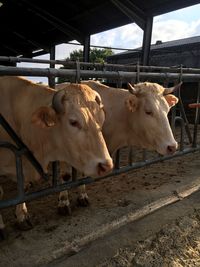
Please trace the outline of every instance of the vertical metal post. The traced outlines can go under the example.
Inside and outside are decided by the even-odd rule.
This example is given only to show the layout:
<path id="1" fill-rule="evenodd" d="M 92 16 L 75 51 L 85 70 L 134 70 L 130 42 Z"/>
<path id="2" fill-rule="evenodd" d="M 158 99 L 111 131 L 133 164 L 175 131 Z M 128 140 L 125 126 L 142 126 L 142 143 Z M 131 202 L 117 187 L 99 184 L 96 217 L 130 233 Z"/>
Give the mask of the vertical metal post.
<path id="1" fill-rule="evenodd" d="M 153 16 L 148 16 L 146 19 L 145 27 L 143 35 L 143 40 L 142 51 L 141 64 L 144 65 L 149 65 L 149 60 L 150 50 L 151 42 L 152 30 L 153 20 Z"/>
<path id="2" fill-rule="evenodd" d="M 129 166 L 132 166 L 132 160 L 133 154 L 133 150 L 132 146 L 130 147 L 129 148 L 128 161 Z"/>
<path id="3" fill-rule="evenodd" d="M 194 147 L 194 149 L 197 145 L 197 135 L 199 120 L 199 109 L 198 107 L 196 108 L 195 121 L 194 125 L 193 140 L 192 147 Z M 200 83 L 198 83 L 197 99 L 196 102 L 199 103 L 200 99 Z"/>
<path id="4" fill-rule="evenodd" d="M 185 128 L 189 142 L 192 143 L 193 139 L 192 141 L 192 136 L 190 132 L 189 124 L 185 111 L 183 104 L 182 99 L 180 95 L 180 87 L 179 89 L 179 93 L 178 91 L 179 96 L 179 100 L 178 104 L 180 108 L 181 117 L 182 117 L 185 123 Z"/>
<path id="5" fill-rule="evenodd" d="M 55 86 L 55 77 L 50 76 L 49 78 L 48 76 L 48 82 L 50 87 L 54 88 Z M 52 46 L 50 49 L 50 60 L 55 60 L 55 46 Z M 50 68 L 54 68 L 55 66 L 55 64 L 54 63 L 50 63 Z"/>
<path id="6" fill-rule="evenodd" d="M 84 44 L 83 55 L 83 61 L 85 62 L 89 62 L 90 60 L 90 35 L 88 36 L 86 36 L 84 40 Z"/>
<path id="7" fill-rule="evenodd" d="M 52 177 L 53 179 L 52 184 L 55 188 L 57 185 L 57 179 L 58 181 L 57 177 L 58 178 L 60 174 L 60 169 L 59 162 L 57 161 L 53 162 L 52 163 Z"/>
<path id="8" fill-rule="evenodd" d="M 144 149 L 142 151 L 142 160 L 145 161 L 147 160 L 147 151 L 148 150 Z"/>
<path id="9" fill-rule="evenodd" d="M 73 166 L 72 168 L 72 181 L 76 181 L 77 179 L 77 171 Z"/>
<path id="10" fill-rule="evenodd" d="M 21 155 L 16 155 L 15 153 L 16 161 L 16 168 L 17 184 L 18 196 L 21 201 L 24 197 L 24 177 L 22 165 L 22 160 Z"/>
<path id="11" fill-rule="evenodd" d="M 58 178 L 60 174 L 59 166 L 59 162 L 57 161 L 56 161 L 52 163 L 52 176 L 53 180 L 52 181 L 52 185 L 55 186 L 57 185 Z M 48 79 L 49 86 L 52 88 L 55 88 L 55 77 L 53 76 L 49 76 Z M 50 47 L 50 60 L 55 60 L 55 46 L 51 46 L 53 47 Z M 50 62 L 50 68 L 55 68 L 55 64 Z"/>
<path id="12" fill-rule="evenodd" d="M 115 160 L 114 169 L 119 169 L 120 167 L 120 150 L 119 148 L 116 152 L 115 156 Z"/>

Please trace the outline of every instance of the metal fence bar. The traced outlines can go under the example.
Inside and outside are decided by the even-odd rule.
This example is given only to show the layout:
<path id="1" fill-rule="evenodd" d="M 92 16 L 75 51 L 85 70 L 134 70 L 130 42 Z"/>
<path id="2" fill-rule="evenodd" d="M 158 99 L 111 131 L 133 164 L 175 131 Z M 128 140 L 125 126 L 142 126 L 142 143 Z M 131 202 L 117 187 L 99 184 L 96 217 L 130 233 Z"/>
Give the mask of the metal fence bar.
<path id="1" fill-rule="evenodd" d="M 197 106 L 196 110 L 195 119 L 194 125 L 193 136 L 193 141 L 192 146 L 195 147 L 196 147 L 197 143 L 197 134 L 199 121 L 199 117 L 200 113 L 199 114 L 199 109 Z M 198 84 L 197 97 L 197 101 L 195 102 L 199 103 L 200 101 L 200 81 Z"/>
<path id="2" fill-rule="evenodd" d="M 180 146 L 179 150 L 182 151 L 184 150 L 184 132 L 185 126 L 184 121 L 182 117 L 175 117 L 174 121 L 174 125 L 176 125 L 178 121 L 181 125 L 181 129 L 180 142 Z"/>
<path id="3" fill-rule="evenodd" d="M 76 68 L 76 63 L 75 61 L 61 60 L 56 60 L 36 59 L 19 57 L 15 57 L 9 56 L 11 57 L 4 56 L 0 56 L 0 61 L 3 62 L 19 63 L 23 62 L 30 63 L 53 64 L 58 65 L 62 65 Z M 110 63 L 98 63 L 84 62 L 80 62 L 80 67 L 91 67 L 93 68 L 98 67 L 104 69 L 109 69 L 109 67 L 113 69 L 121 70 L 124 69 L 134 71 L 138 70 L 137 69 L 137 64 L 133 65 L 114 64 Z M 140 70 L 143 71 L 143 70 L 154 71 L 172 72 L 176 72 L 180 73 L 181 66 L 174 67 L 154 66 L 140 66 Z M 185 73 L 200 73 L 200 69 L 196 68 L 186 68 L 182 67 L 182 72 Z"/>
<path id="4" fill-rule="evenodd" d="M 56 77 L 67 77 L 76 79 L 77 71 L 76 69 L 57 69 L 49 68 L 45 69 L 39 68 L 30 68 L 14 67 L 2 66 L 1 64 L 0 69 L 0 75 L 12 75 L 35 76 L 41 77 L 45 76 L 48 77 L 52 75 Z M 119 71 L 108 71 L 82 70 L 81 68 L 80 72 L 80 76 L 83 78 L 109 78 L 118 79 L 119 77 Z M 166 76 L 170 79 L 175 80 L 179 79 L 180 74 L 178 73 L 162 73 L 142 72 L 140 70 L 140 79 L 149 79 L 149 78 L 153 79 L 157 79 L 166 80 Z M 183 75 L 182 80 L 199 81 L 200 79 L 200 72 L 199 74 L 187 73 L 183 73 Z M 121 70 L 120 75 L 123 79 L 131 80 L 137 77 L 137 72 L 130 72 L 122 71 Z"/>
<path id="5" fill-rule="evenodd" d="M 195 147 L 197 148 L 186 148 L 182 151 L 178 151 L 173 155 L 164 156 L 155 158 L 155 159 L 146 160 L 145 162 L 139 162 L 135 163 L 130 166 L 126 166 L 118 169 L 116 169 L 110 174 L 106 176 L 102 177 L 93 178 L 89 177 L 83 178 L 73 182 L 65 183 L 56 187 L 52 187 L 35 192 L 30 193 L 26 193 L 23 199 L 19 198 L 19 197 L 12 199 L 0 201 L 0 209 L 4 208 L 24 202 L 33 200 L 34 199 L 45 196 L 65 190 L 66 190 L 85 184 L 89 184 L 112 176 L 117 175 L 128 172 L 129 171 L 156 163 L 160 162 L 174 158 L 193 152 L 200 151 L 200 146 Z"/>
<path id="6" fill-rule="evenodd" d="M 129 154 L 128 165 L 120 168 L 120 154 L 118 149 L 116 154 L 115 169 L 112 173 L 106 176 L 93 179 L 94 178 L 87 177 L 77 180 L 77 171 L 72 168 L 72 181 L 59 185 L 57 183 L 59 176 L 59 167 L 57 163 L 53 163 L 53 176 L 52 187 L 47 188 L 36 192 L 28 193 L 24 193 L 24 180 L 22 167 L 21 156 L 25 155 L 30 161 L 43 178 L 49 178 L 49 174 L 44 173 L 40 165 L 22 141 L 18 137 L 0 113 L 0 123 L 5 129 L 16 143 L 19 148 L 18 148 L 11 144 L 4 142 L 0 142 L 0 147 L 11 149 L 15 153 L 16 159 L 16 164 L 18 183 L 18 195 L 16 198 L 3 201 L 0 201 L 0 208 L 4 208 L 9 206 L 14 205 L 40 197 L 82 185 L 90 183 L 116 175 L 138 168 L 155 163 L 181 156 L 196 151 L 200 151 L 200 146 L 197 145 L 195 140 L 195 147 L 184 148 L 184 130 L 188 124 L 184 124 L 183 118 L 174 118 L 174 124 L 176 124 L 179 120 L 181 124 L 180 151 L 176 152 L 175 155 L 161 156 L 151 159 L 147 159 L 146 154 L 143 161 L 132 163 L 132 150 Z M 79 81 L 81 77 L 86 78 L 113 78 L 120 81 L 127 79 L 133 80 L 134 79 L 138 79 L 138 72 L 136 67 L 134 72 L 120 71 L 107 71 L 106 68 L 108 65 L 104 64 L 104 71 L 84 70 L 81 69 L 82 63 L 78 63 L 73 62 L 75 69 L 67 69 L 57 70 L 52 68 L 48 69 L 42 69 L 38 68 L 34 69 L 30 68 L 21 68 L 0 66 L 0 75 L 8 74 L 9 75 L 38 76 L 57 77 L 55 76 L 64 77 L 69 77 Z M 179 73 L 163 73 L 141 72 L 146 69 L 140 66 L 139 76 L 139 80 L 144 78 L 165 79 L 177 80 L 181 77 Z M 182 67 L 182 80 L 186 79 L 190 79 L 193 81 L 200 81 L 200 71 L 196 73 L 183 73 L 184 69 Z M 194 127 L 194 137 L 197 138 L 197 127 L 198 121 L 198 117 L 195 121 L 196 123 L 196 127 Z M 55 59 L 44 63 L 57 64 Z M 198 99 L 199 97 L 199 90 L 198 92 Z M 113 64 L 109 65 L 113 67 Z M 86 64 L 85 66 L 90 66 Z M 180 68 L 176 70 L 180 70 Z"/>
<path id="7" fill-rule="evenodd" d="M 131 146 L 129 149 L 128 159 L 128 163 L 130 167 L 132 164 L 133 150 L 133 149 Z"/>
<path id="8" fill-rule="evenodd" d="M 57 161 L 53 162 L 52 163 L 52 184 L 53 186 L 57 186 L 57 184 L 60 172 L 59 171 L 59 162 Z"/>
<path id="9" fill-rule="evenodd" d="M 72 181 L 76 181 L 77 179 L 77 171 L 73 166 L 72 168 Z"/>
<path id="10" fill-rule="evenodd" d="M 7 122 L 2 115 L 1 113 L 0 115 L 0 125 L 2 125 L 2 126 L 8 134 L 16 144 L 26 157 L 31 163 L 35 168 L 40 175 L 45 179 L 47 179 L 49 178 L 47 174 L 45 173 L 44 172 L 40 164 L 37 160 L 33 155 L 26 145 L 25 145 L 17 135 L 15 132 Z"/>
<path id="11" fill-rule="evenodd" d="M 118 149 L 115 154 L 115 160 L 114 169 L 119 169 L 120 167 L 120 149 Z"/>

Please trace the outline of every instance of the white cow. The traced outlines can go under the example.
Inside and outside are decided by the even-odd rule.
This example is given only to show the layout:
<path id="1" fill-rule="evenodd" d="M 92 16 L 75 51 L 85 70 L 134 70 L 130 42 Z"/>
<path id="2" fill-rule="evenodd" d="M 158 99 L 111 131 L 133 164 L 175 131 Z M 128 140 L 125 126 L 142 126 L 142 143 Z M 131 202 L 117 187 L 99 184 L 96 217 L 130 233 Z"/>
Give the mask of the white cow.
<path id="1" fill-rule="evenodd" d="M 105 122 L 103 126 L 103 134 L 108 148 L 111 155 L 118 149 L 127 146 L 134 146 L 145 149 L 152 149 L 163 155 L 173 154 L 177 148 L 177 143 L 174 138 L 167 116 L 170 109 L 173 106 L 178 102 L 178 98 L 171 94 L 175 89 L 179 88 L 181 84 L 171 88 L 165 88 L 156 83 L 145 82 L 137 84 L 133 86 L 129 84 L 129 91 L 124 89 L 114 88 L 107 86 L 95 81 L 82 81 L 82 84 L 85 84 L 89 86 L 101 96 L 106 116 Z M 58 207 L 63 207 L 67 210 L 70 210 L 67 192 L 61 192 Z M 88 201 L 88 197 L 85 191 L 85 186 L 81 186 L 80 191 L 79 202 L 83 205 L 87 205 Z M 69 165 L 67 168 L 66 164 L 62 164 L 61 168 L 63 173 L 69 173 Z M 61 90 L 67 85 L 67 83 L 57 84 L 56 89 Z"/>
<path id="2" fill-rule="evenodd" d="M 67 162 L 87 175 L 103 175 L 112 169 L 113 165 L 112 160 L 109 154 L 101 131 L 105 117 L 101 101 L 99 94 L 91 89 L 86 85 L 71 84 L 67 86 L 63 90 L 57 91 L 46 86 L 33 83 L 23 78 L 5 76 L 0 78 L 0 112 L 22 140 L 29 148 L 40 163 L 44 171 L 47 171 L 48 163 L 54 161 L 63 161 Z M 16 180 L 16 171 L 14 154 L 9 149 L 0 149 L 0 176 L 6 176 L 12 179 Z M 29 161 L 23 157 L 24 176 L 26 184 L 40 178 L 38 174 L 33 168 Z M 26 205 L 23 203 L 17 206 L 16 211 L 17 220 L 20 226 L 27 227 L 30 225 Z M 8 135 L 1 126 L 0 131 L 0 140 L 13 143 L 12 139 Z M 0 214 L 0 233 L 5 228 Z"/>

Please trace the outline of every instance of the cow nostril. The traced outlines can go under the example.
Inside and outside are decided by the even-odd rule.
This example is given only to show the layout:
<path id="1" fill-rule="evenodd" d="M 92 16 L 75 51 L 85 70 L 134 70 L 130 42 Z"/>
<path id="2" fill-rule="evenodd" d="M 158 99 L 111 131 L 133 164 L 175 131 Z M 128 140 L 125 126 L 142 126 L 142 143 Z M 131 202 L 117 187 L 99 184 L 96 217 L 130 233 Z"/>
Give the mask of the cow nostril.
<path id="1" fill-rule="evenodd" d="M 112 164 L 107 162 L 105 163 L 100 162 L 99 164 L 98 162 L 97 169 L 98 171 L 98 175 L 100 175 L 104 174 L 112 169 Z"/>
<path id="2" fill-rule="evenodd" d="M 101 163 L 98 163 L 98 173 L 100 173 L 105 172 L 106 168 L 105 169 L 105 164 Z"/>
<path id="3" fill-rule="evenodd" d="M 167 150 L 169 154 L 173 154 L 176 150 L 176 146 L 167 146 Z"/>

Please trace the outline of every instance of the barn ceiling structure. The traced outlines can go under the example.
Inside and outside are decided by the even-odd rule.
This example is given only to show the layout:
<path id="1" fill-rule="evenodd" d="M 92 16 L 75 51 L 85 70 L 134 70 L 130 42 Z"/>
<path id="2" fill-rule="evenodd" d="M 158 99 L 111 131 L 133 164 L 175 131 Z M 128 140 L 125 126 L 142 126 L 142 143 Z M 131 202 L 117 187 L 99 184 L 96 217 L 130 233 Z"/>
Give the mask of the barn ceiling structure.
<path id="1" fill-rule="evenodd" d="M 30 0 L 0 0 L 0 33 L 1 37 L 0 46 L 0 56 L 15 56 L 32 57 L 50 52 L 53 46 L 63 43 L 68 43 L 69 41 L 76 40 L 83 44 L 85 49 L 85 59 L 88 59 L 90 39 L 90 35 L 134 22 L 144 30 L 143 41 L 143 64 L 147 63 L 152 31 L 153 17 L 159 15 L 182 8 L 200 3 L 200 0 L 117 0 L 60 0 L 52 1 Z"/>

